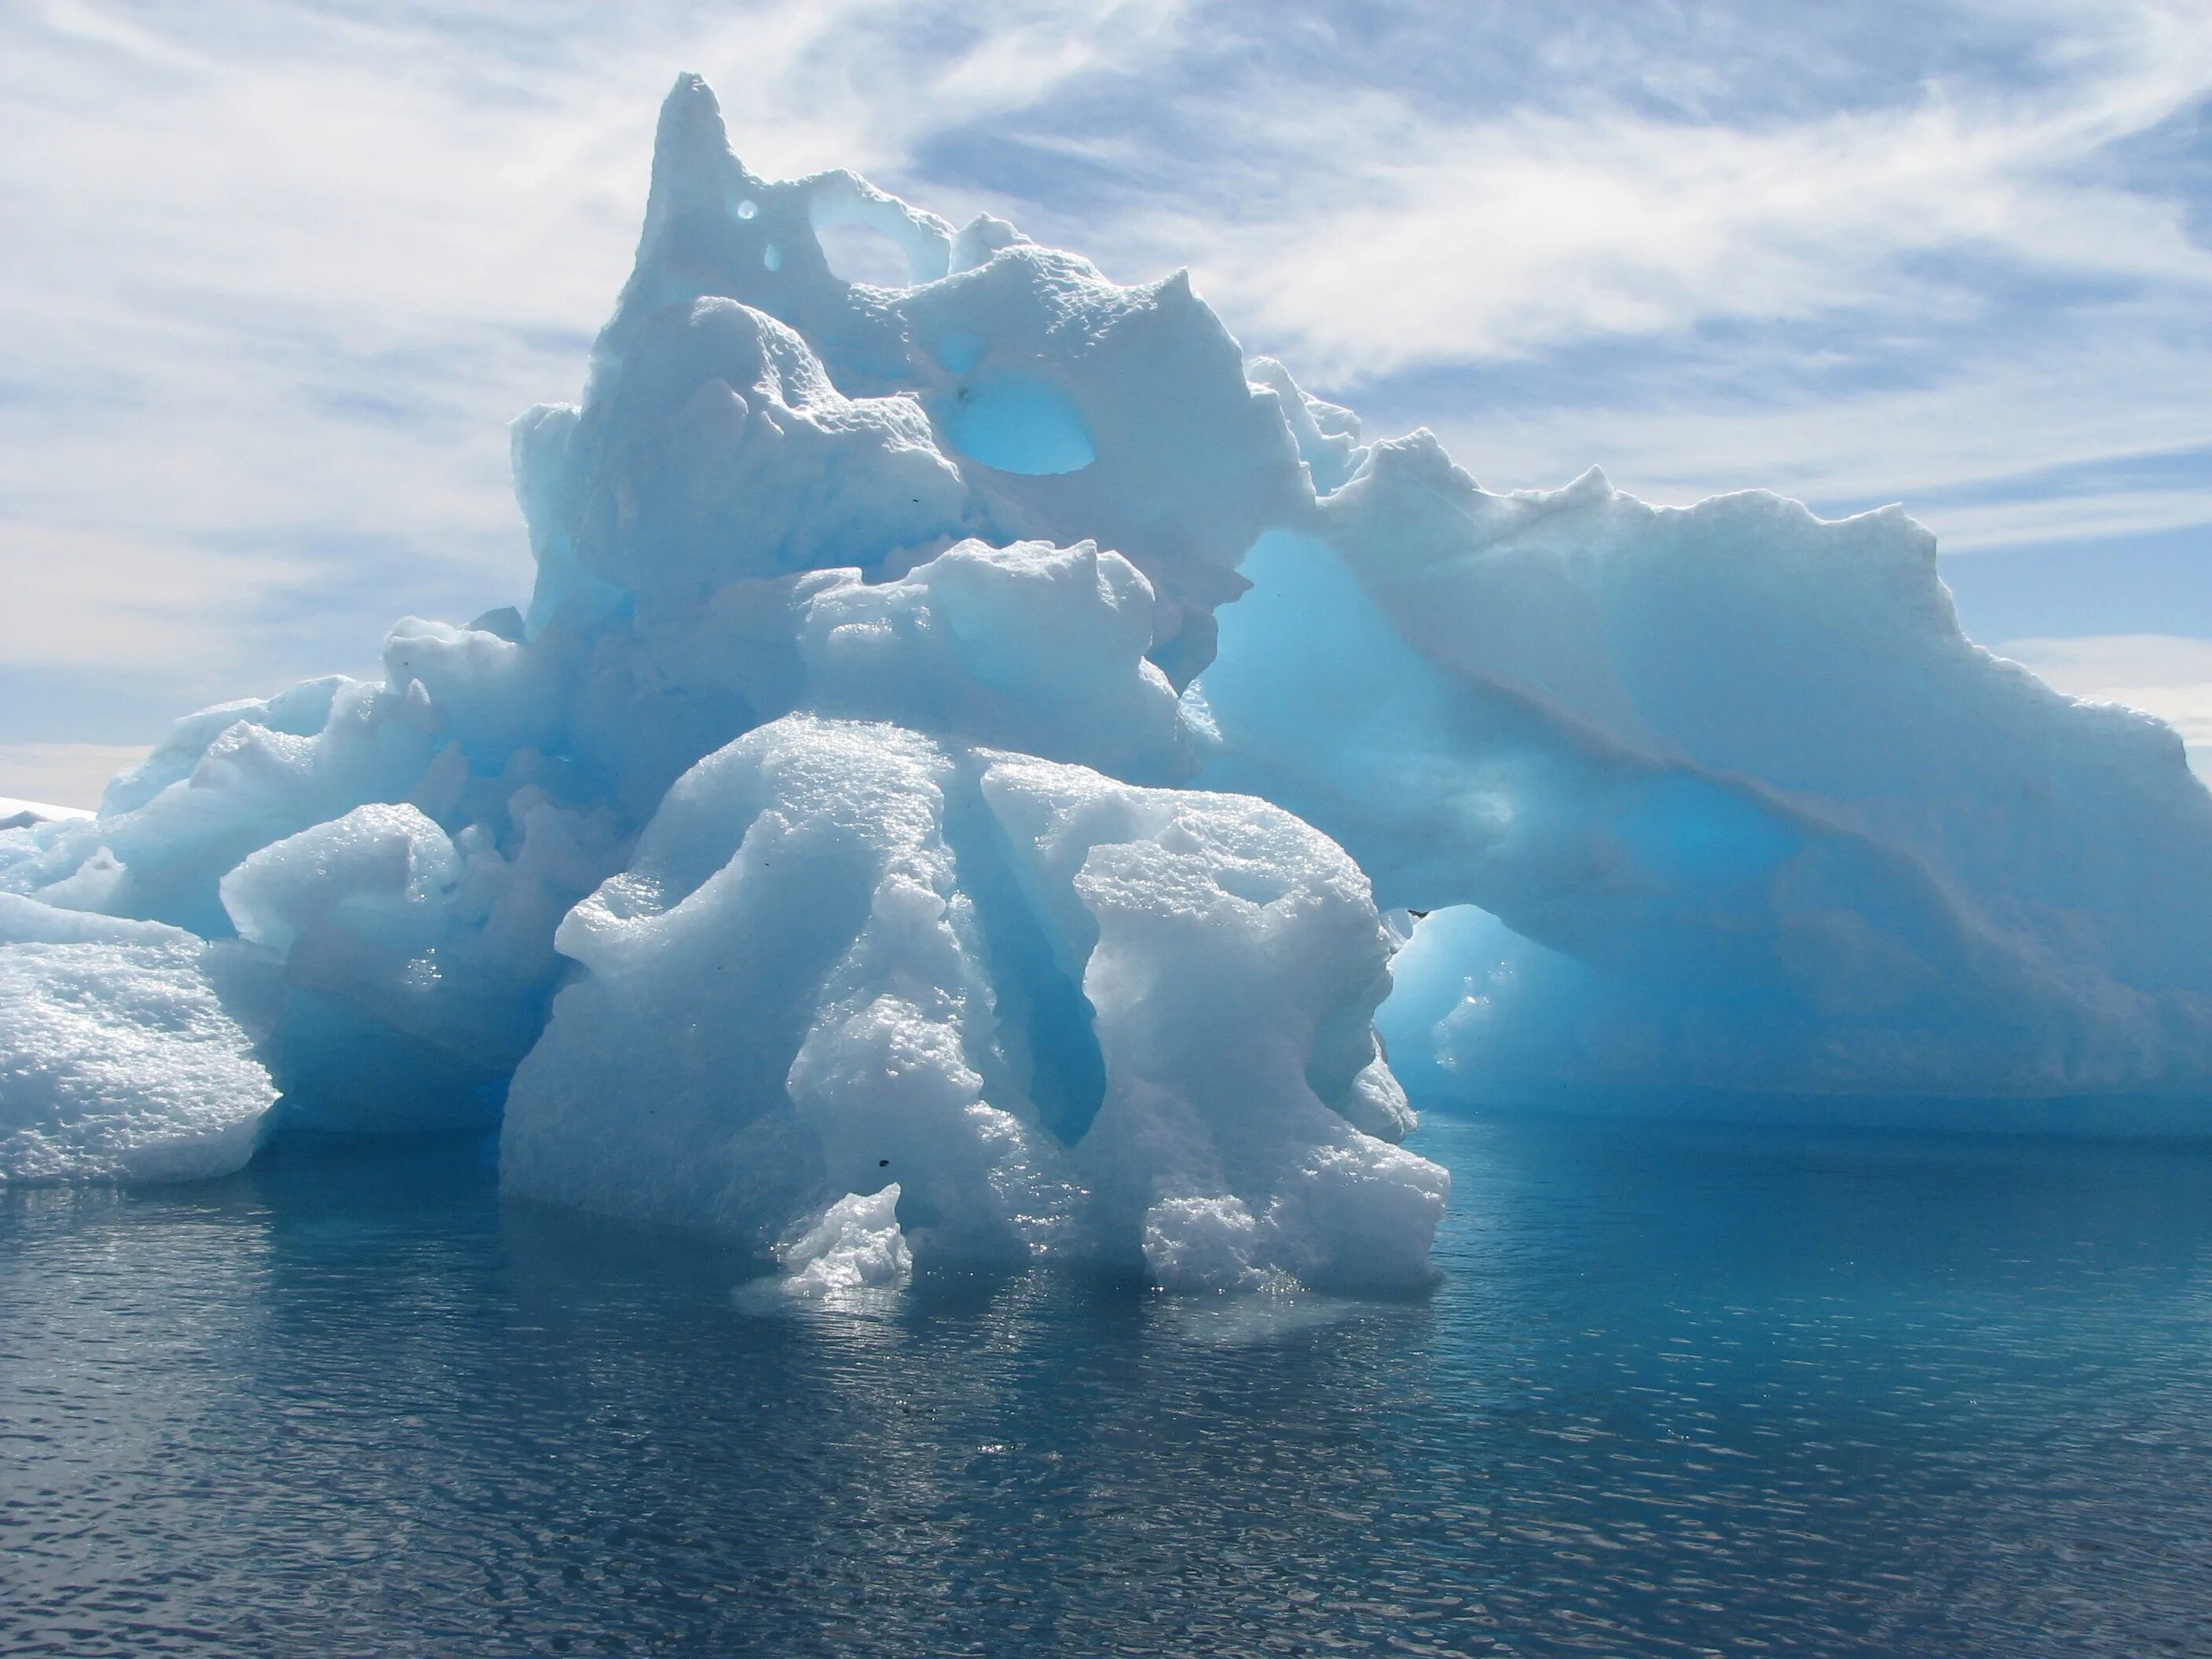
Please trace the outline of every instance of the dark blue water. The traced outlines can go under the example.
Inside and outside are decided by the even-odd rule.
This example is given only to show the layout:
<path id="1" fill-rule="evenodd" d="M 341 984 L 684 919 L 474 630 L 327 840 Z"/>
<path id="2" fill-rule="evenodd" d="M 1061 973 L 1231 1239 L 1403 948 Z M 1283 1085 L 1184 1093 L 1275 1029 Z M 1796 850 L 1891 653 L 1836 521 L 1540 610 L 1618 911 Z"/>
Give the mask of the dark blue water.
<path id="1" fill-rule="evenodd" d="M 1401 1304 L 1193 1302 L 1066 1278 L 927 1282 L 870 1313 L 763 1314 L 734 1289 L 744 1266 L 698 1243 L 500 1206 L 487 1170 L 422 1154 L 287 1158 L 221 1184 L 155 1194 L 31 1193 L 0 1203 L 0 1650 L 71 1654 L 2212 1654 L 2212 1148 L 2170 1145 L 1762 1135 L 1576 1122 L 1431 1121 L 1419 1144 L 1458 1173 L 1434 1294 Z"/>

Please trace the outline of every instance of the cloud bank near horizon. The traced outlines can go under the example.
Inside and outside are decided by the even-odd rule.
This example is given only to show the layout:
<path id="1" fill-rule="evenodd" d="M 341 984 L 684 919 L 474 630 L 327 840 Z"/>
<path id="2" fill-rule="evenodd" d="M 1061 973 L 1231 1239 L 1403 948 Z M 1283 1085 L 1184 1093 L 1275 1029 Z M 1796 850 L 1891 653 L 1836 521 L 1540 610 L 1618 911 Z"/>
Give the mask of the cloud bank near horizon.
<path id="1" fill-rule="evenodd" d="M 1899 499 L 1940 534 L 1968 623 L 1990 639 L 2212 634 L 2212 452 L 2202 415 L 2212 362 L 2212 16 L 2181 3 L 1853 5 L 1783 21 L 1747 4 L 1600 4 L 1564 21 L 1492 6 L 922 3 L 308 5 L 45 0 L 0 20 L 0 756 L 96 756 L 149 741 L 187 707 L 331 669 L 367 669 L 387 623 L 409 611 L 462 617 L 521 596 L 528 563 L 507 486 L 504 421 L 529 403 L 575 395 L 589 339 L 629 267 L 658 97 L 680 67 L 714 82 L 748 163 L 774 175 L 846 164 L 951 217 L 988 208 L 1132 281 L 1184 264 L 1235 333 L 1390 431 L 1427 423 L 1490 486 L 1557 485 L 1592 462 L 1652 500 L 1770 486 L 1836 513 Z"/>

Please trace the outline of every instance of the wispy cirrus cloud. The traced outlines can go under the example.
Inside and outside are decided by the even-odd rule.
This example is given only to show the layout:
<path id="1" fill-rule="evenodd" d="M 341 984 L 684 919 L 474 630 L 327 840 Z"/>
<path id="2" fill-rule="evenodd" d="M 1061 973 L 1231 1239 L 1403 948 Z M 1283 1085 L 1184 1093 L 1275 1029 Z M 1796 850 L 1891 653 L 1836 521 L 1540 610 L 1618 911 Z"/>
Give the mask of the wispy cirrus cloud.
<path id="1" fill-rule="evenodd" d="M 1968 321 L 1985 308 L 1976 285 L 1995 259 L 2063 283 L 2173 289 L 2198 300 L 2212 290 L 2212 249 L 2189 234 L 2189 202 L 2100 174 L 2097 160 L 2212 97 L 2212 13 L 2148 3 L 2078 10 L 2045 50 L 2071 63 L 2066 79 L 2035 88 L 1962 77 L 1908 82 L 1883 102 L 1746 122 L 1646 108 L 1628 89 L 1453 119 L 1378 90 L 1356 90 L 1328 102 L 1246 111 L 1248 148 L 1270 176 L 1297 178 L 1298 190 L 1255 191 L 1257 210 L 1222 222 L 1188 203 L 1162 203 L 1144 228 L 1163 247 L 1193 247 L 1214 287 L 1268 332 L 1307 343 L 1319 373 L 1356 380 L 1437 360 L 1515 357 L 1594 337 L 1666 336 L 1716 319 L 1828 319 L 1874 305 Z"/>

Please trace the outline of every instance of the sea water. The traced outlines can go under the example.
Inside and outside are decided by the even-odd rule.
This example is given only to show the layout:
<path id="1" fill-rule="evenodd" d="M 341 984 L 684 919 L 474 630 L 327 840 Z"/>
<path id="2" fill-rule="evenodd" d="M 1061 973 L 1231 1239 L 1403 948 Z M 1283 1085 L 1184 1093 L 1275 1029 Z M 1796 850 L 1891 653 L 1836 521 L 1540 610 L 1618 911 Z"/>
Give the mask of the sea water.
<path id="1" fill-rule="evenodd" d="M 1403 1300 L 1175 1297 L 1079 1277 L 938 1278 L 842 1308 L 803 1307 L 746 1280 L 750 1264 L 702 1241 L 500 1203 L 489 1161 L 446 1146 L 296 1146 L 227 1182 L 135 1194 L 51 1189 L 0 1199 L 0 1650 L 58 1654 L 1690 1654 L 2048 1655 L 2212 1653 L 2212 1146 L 1763 1132 L 1571 1121 L 1431 1118 L 1414 1143 L 1457 1172 L 1432 1291 Z"/>

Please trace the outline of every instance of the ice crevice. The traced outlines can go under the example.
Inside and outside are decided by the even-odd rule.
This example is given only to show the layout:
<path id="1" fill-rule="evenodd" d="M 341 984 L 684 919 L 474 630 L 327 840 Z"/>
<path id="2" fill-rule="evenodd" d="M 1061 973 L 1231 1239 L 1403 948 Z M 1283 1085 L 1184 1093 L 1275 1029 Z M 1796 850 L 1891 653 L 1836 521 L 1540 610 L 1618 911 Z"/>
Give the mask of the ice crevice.
<path id="1" fill-rule="evenodd" d="M 1933 539 L 1896 509 L 1832 523 L 1761 492 L 1655 509 L 1590 472 L 1554 492 L 1486 492 L 1425 432 L 1378 441 L 1272 358 L 1248 357 L 1182 273 L 1129 287 L 987 215 L 959 228 L 845 172 L 772 181 L 737 160 L 705 84 L 684 76 L 663 106 L 636 264 L 592 350 L 581 402 L 532 408 L 511 429 L 515 488 L 537 572 L 533 592 L 470 624 L 403 618 L 373 680 L 332 678 L 187 715 L 88 819 L 31 814 L 0 836 L 0 1181 L 175 1179 L 235 1169 L 273 1135 L 495 1130 L 512 1197 L 720 1231 L 750 1243 L 802 1298 L 877 1295 L 916 1272 L 1073 1262 L 1188 1291 L 1422 1284 L 1449 1177 L 1406 1145 L 1419 1106 L 1498 1103 L 1896 1121 L 2096 1128 L 2212 1127 L 2212 803 L 2158 721 L 2065 699 L 1965 639 L 1935 571 Z M 823 248 L 853 227 L 897 247 L 905 280 L 846 281 Z"/>

